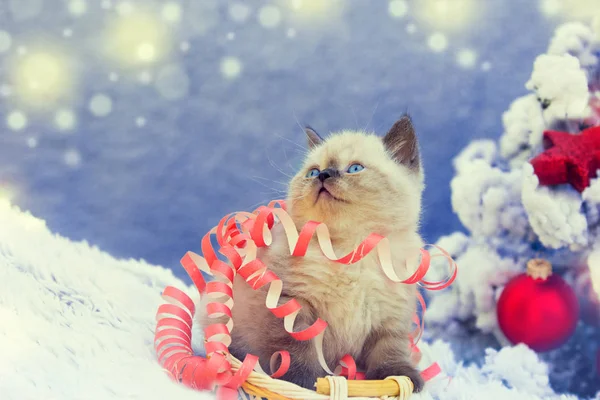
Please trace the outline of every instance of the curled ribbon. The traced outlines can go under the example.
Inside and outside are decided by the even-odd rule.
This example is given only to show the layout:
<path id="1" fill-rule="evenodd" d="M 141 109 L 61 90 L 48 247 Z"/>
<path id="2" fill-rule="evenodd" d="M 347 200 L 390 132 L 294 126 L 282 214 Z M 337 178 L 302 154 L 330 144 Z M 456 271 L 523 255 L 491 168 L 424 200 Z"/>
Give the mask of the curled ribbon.
<path id="1" fill-rule="evenodd" d="M 206 358 L 193 355 L 191 347 L 191 330 L 195 307 L 193 301 L 184 292 L 172 287 L 167 287 L 162 296 L 168 303 L 160 306 L 157 312 L 157 324 L 155 336 L 155 349 L 159 362 L 172 378 L 194 389 L 211 390 L 217 385 L 219 399 L 226 400 L 237 398 L 237 392 L 253 370 L 263 373 L 257 357 L 248 354 L 236 374 L 232 372 L 228 347 L 231 343 L 233 292 L 233 279 L 237 273 L 255 290 L 268 285 L 265 306 L 277 317 L 283 319 L 285 330 L 297 340 L 306 341 L 313 340 L 321 367 L 330 375 L 334 375 L 327 365 L 323 353 L 323 337 L 328 324 L 319 318 L 307 328 L 301 331 L 294 331 L 294 322 L 302 307 L 294 298 L 278 307 L 283 287 L 282 281 L 257 258 L 257 249 L 272 244 L 271 228 L 277 223 L 281 224 L 287 238 L 290 254 L 299 257 L 305 255 L 312 238 L 316 236 L 321 251 L 329 260 L 347 265 L 356 263 L 375 249 L 382 270 L 386 277 L 396 283 L 417 284 L 427 290 L 442 290 L 453 282 L 457 274 L 457 266 L 448 253 L 437 246 L 430 245 L 441 252 L 433 256 L 426 248 L 420 249 L 417 265 L 413 273 L 401 279 L 396 273 L 392 261 L 389 239 L 372 233 L 347 255 L 339 257 L 335 254 L 327 226 L 311 220 L 298 232 L 292 219 L 285 209 L 285 201 L 276 200 L 251 212 L 238 212 L 227 215 L 203 237 L 201 244 L 202 256 L 188 251 L 180 262 L 201 295 L 208 296 L 211 300 L 206 307 L 208 319 L 223 318 L 225 323 L 212 323 L 205 328 L 205 342 Z M 438 282 L 424 280 L 433 257 L 447 258 L 449 274 L 448 278 Z M 272 355 L 270 362 L 271 377 L 280 378 L 288 371 L 291 361 L 288 351 L 279 351 Z M 349 379 L 364 379 L 364 374 L 357 371 L 355 362 L 349 354 L 341 359 L 335 374 L 345 376 Z M 423 320 L 416 313 L 412 320 L 417 325 L 410 338 L 414 359 L 419 359 L 418 342 L 424 329 Z M 439 366 L 435 363 L 422 372 L 423 379 L 428 380 L 439 373 Z M 219 246 L 218 252 L 230 262 L 220 260 L 211 241 L 214 235 Z M 425 311 L 425 301 L 419 293 L 418 298 L 423 314 Z M 214 276 L 214 280 L 207 283 L 201 272 Z M 279 358 L 279 367 L 275 368 Z"/>

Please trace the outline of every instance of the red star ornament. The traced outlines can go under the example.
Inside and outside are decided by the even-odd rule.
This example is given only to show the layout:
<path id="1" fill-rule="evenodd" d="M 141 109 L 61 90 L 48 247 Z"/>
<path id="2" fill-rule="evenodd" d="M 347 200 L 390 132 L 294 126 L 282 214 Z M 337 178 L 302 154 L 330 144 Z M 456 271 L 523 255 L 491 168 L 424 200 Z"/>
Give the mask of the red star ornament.
<path id="1" fill-rule="evenodd" d="M 534 158 L 530 161 L 541 185 L 556 185 L 569 183 L 581 193 L 590 183 L 590 179 L 596 177 L 596 173 L 600 166 L 600 125 L 585 130 L 578 134 L 554 131 L 544 131 L 544 145 L 545 151 Z"/>

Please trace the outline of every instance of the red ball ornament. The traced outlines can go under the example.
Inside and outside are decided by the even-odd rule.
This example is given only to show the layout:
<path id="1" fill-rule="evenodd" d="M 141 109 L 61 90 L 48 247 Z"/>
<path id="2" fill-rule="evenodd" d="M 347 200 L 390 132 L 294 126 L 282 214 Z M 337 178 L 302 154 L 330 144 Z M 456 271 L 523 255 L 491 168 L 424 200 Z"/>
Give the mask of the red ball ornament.
<path id="1" fill-rule="evenodd" d="M 524 343 L 534 350 L 540 352 L 551 350 L 559 347 L 566 342 L 575 330 L 579 315 L 579 306 L 577 298 L 573 290 L 560 276 L 552 275 L 552 269 L 550 263 L 544 260 L 536 259 L 528 261 L 527 272 L 515 277 L 507 284 L 502 292 L 497 304 L 497 314 L 499 326 L 504 334 L 511 343 Z"/>

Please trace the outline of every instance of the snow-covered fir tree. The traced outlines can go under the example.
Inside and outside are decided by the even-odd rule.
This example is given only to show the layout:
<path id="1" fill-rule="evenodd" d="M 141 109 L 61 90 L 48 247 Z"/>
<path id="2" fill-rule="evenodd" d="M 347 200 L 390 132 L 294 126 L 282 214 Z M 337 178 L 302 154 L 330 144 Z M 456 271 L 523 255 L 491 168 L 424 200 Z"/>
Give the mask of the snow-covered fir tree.
<path id="1" fill-rule="evenodd" d="M 576 135 L 586 128 L 600 125 L 600 19 L 590 26 L 579 22 L 564 24 L 557 29 L 546 52 L 535 60 L 530 78 L 524 86 L 530 92 L 515 100 L 502 117 L 504 131 L 498 141 L 474 140 L 453 160 L 456 174 L 451 183 L 453 209 L 469 233 L 456 232 L 440 239 L 437 244 L 451 253 L 460 267 L 458 278 L 450 288 L 440 293 L 433 293 L 426 319 L 432 331 L 442 328 L 453 333 L 455 345 L 470 353 L 472 359 L 481 358 L 484 346 L 499 346 L 508 344 L 497 325 L 496 304 L 504 285 L 513 277 L 524 272 L 528 259 L 541 257 L 549 260 L 559 274 L 575 287 L 583 308 L 594 317 L 600 317 L 600 307 L 596 307 L 600 296 L 600 178 L 592 179 L 591 184 L 580 193 L 568 184 L 553 186 L 541 186 L 530 160 L 544 151 L 543 133 L 548 130 L 563 131 Z M 550 376 L 552 386 L 559 391 L 567 390 L 592 397 L 600 388 L 600 377 L 595 370 L 596 355 L 600 348 L 600 325 L 580 322 L 574 337 L 559 349 L 539 355 L 543 360 L 554 361 Z M 578 379 L 564 379 L 576 374 Z"/>

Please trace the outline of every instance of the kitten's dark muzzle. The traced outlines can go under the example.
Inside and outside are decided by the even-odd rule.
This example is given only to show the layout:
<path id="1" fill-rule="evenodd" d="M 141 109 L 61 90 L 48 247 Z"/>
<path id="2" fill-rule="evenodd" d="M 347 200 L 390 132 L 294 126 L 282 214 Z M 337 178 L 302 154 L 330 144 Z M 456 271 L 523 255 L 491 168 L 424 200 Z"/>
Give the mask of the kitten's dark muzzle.
<path id="1" fill-rule="evenodd" d="M 324 170 L 323 170 L 319 173 L 318 178 L 321 182 L 323 182 L 328 179 L 337 177 L 341 174 L 336 169 L 328 168 Z"/>

